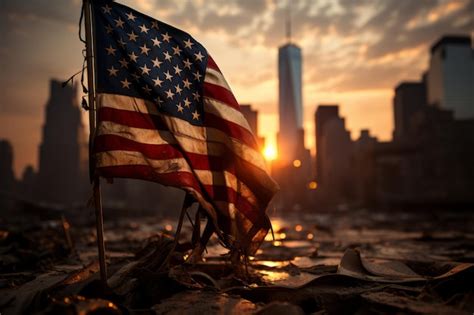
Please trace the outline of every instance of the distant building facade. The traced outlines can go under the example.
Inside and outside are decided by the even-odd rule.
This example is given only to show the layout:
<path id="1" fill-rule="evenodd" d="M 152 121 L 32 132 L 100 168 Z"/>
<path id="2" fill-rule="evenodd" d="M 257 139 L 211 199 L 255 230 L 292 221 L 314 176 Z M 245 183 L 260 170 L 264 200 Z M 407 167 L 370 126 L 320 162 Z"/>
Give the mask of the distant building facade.
<path id="1" fill-rule="evenodd" d="M 473 60 L 474 54 L 469 36 L 448 36 L 440 39 L 431 47 L 431 57 L 429 69 L 419 82 L 402 82 L 396 86 L 393 101 L 394 125 L 393 140 L 388 142 L 379 142 L 366 130 L 362 130 L 359 139 L 351 141 L 350 136 L 344 125 L 344 119 L 340 117 L 337 105 L 319 105 L 315 113 L 317 189 L 313 201 L 319 206 L 348 203 L 372 207 L 386 206 L 391 209 L 399 209 L 404 206 L 427 207 L 455 207 L 459 205 L 471 207 L 474 203 L 474 103 Z"/>
<path id="2" fill-rule="evenodd" d="M 323 127 L 323 131 L 319 138 L 319 149 L 317 162 L 324 166 L 320 168 L 318 176 L 318 188 L 327 203 L 332 204 L 337 204 L 349 202 L 353 196 L 353 181 L 352 162 L 353 144 L 350 136 L 350 132 L 345 128 L 345 120 L 338 116 L 325 121 Z"/>
<path id="3" fill-rule="evenodd" d="M 6 140 L 0 140 L 0 191 L 7 192 L 12 192 L 15 190 L 16 182 L 13 169 L 13 150 L 12 146 L 10 142 Z"/>
<path id="4" fill-rule="evenodd" d="M 36 193 L 35 195 L 35 190 L 37 186 L 36 184 L 37 178 L 37 174 L 34 169 L 31 165 L 27 165 L 23 171 L 20 183 L 19 192 L 20 192 L 22 197 L 28 200 L 34 200 Z"/>
<path id="5" fill-rule="evenodd" d="M 382 143 L 376 146 L 375 155 L 376 166 L 377 196 L 378 203 L 383 205 L 398 204 L 474 204 L 474 196 L 472 188 L 474 186 L 474 138 L 474 119 L 455 120 L 452 111 L 427 106 L 414 115 L 411 130 L 407 141 Z"/>
<path id="6" fill-rule="evenodd" d="M 322 147 L 322 141 L 324 133 L 324 127 L 327 122 L 331 120 L 339 117 L 339 105 L 324 105 L 322 104 L 318 106 L 314 116 L 315 130 L 316 156 L 316 179 L 319 180 L 319 178 L 322 173 L 324 162 L 320 155 L 323 152 Z"/>
<path id="7" fill-rule="evenodd" d="M 379 204 L 455 204 L 474 203 L 474 195 L 472 189 L 474 185 L 474 102 L 474 53 L 469 36 L 445 36 L 433 44 L 430 51 L 431 55 L 429 69 L 421 82 L 403 82 L 396 87 L 394 101 L 394 116 L 395 122 L 394 141 L 377 144 L 374 151 L 376 174 L 376 198 Z"/>
<path id="8" fill-rule="evenodd" d="M 11 144 L 9 141 L 0 139 L 0 215 L 4 216 L 8 216 L 8 214 L 13 208 L 14 203 L 13 202 L 11 196 L 17 193 L 17 184 L 14 173 L 13 168 L 13 149 Z"/>
<path id="9" fill-rule="evenodd" d="M 251 105 L 247 104 L 240 104 L 240 109 L 243 115 L 246 119 L 249 124 L 250 128 L 252 131 L 257 140 L 259 148 L 263 150 L 264 144 L 264 138 L 260 137 L 259 138 L 258 127 L 258 111 L 252 109 Z"/>
<path id="10" fill-rule="evenodd" d="M 354 183 L 353 185 L 354 189 L 352 193 L 354 194 L 356 203 L 360 206 L 368 207 L 376 205 L 376 177 L 375 150 L 378 144 L 377 138 L 371 136 L 369 130 L 363 129 L 360 134 L 360 136 L 353 144 L 352 162 Z"/>
<path id="11" fill-rule="evenodd" d="M 83 194 L 84 188 L 87 184 L 87 144 L 81 118 L 80 108 L 77 99 L 77 92 L 75 88 L 70 86 L 62 87 L 61 81 L 51 80 L 50 85 L 50 96 L 46 106 L 45 122 L 43 126 L 42 139 L 39 149 L 39 167 L 35 191 L 37 200 L 57 203 L 68 204 L 83 201 Z"/>
<path id="12" fill-rule="evenodd" d="M 428 73 L 428 103 L 441 109 L 452 110 L 454 114 L 454 119 L 467 119 L 474 118 L 474 51 L 472 45 L 470 36 L 446 36 L 439 39 L 431 48 L 430 62 Z"/>
<path id="13" fill-rule="evenodd" d="M 424 81 L 420 82 L 401 82 L 395 89 L 395 95 L 393 101 L 394 123 L 395 127 L 393 137 L 394 140 L 404 140 L 409 133 L 410 121 L 415 113 L 426 106 L 426 86 Z"/>

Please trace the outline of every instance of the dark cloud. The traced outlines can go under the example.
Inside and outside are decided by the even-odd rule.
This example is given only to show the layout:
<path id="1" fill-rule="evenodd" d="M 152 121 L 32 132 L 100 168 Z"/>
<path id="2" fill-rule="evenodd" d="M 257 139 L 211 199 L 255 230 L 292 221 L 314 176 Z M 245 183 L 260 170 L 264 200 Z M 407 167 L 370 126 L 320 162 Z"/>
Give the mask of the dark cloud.
<path id="1" fill-rule="evenodd" d="M 384 0 L 366 0 L 362 1 L 340 0 L 338 6 L 341 10 L 334 10 L 334 1 L 315 8 L 314 1 L 300 2 L 296 5 L 292 5 L 291 12 L 293 23 L 293 39 L 297 42 L 312 34 L 316 35 L 324 35 L 331 31 L 341 36 L 352 36 L 368 32 L 372 33 L 379 39 L 370 45 L 367 51 L 367 58 L 379 58 L 385 55 L 432 42 L 445 33 L 468 33 L 474 30 L 473 22 L 474 2 L 470 0 L 460 1 L 460 7 L 452 13 L 441 17 L 435 21 L 421 26 L 408 29 L 408 24 L 414 19 L 428 15 L 432 11 L 451 2 L 434 0 L 414 1 Z M 263 44 L 269 47 L 274 47 L 281 43 L 284 37 L 285 24 L 288 14 L 286 6 L 280 5 L 273 11 L 272 20 L 265 30 L 259 15 L 264 11 L 263 3 L 258 10 L 250 10 L 240 16 L 218 15 L 210 10 L 200 22 L 199 26 L 207 30 L 221 30 L 232 36 L 232 41 L 242 45 L 248 45 L 254 43 L 256 37 L 263 35 L 264 39 Z M 361 15 L 365 10 L 371 10 L 375 11 L 370 19 L 361 25 L 357 25 Z M 248 26 L 253 21 L 258 21 L 250 32 L 239 35 L 239 30 Z M 253 1 L 243 1 L 244 7 Z"/>
<path id="2" fill-rule="evenodd" d="M 383 64 L 373 65 L 372 61 L 381 59 L 389 55 L 420 47 L 423 54 L 427 53 L 428 46 L 445 33 L 468 33 L 474 30 L 473 20 L 474 4 L 472 0 L 448 1 L 434 0 L 412 1 L 388 0 L 344 0 L 321 2 L 317 1 L 265 0 L 217 0 L 200 2 L 188 0 L 178 3 L 174 0 L 135 1 L 124 0 L 125 4 L 138 9 L 152 7 L 147 13 L 160 18 L 161 11 L 165 21 L 183 29 L 196 29 L 203 34 L 211 31 L 223 34 L 222 41 L 245 50 L 255 45 L 262 45 L 273 50 L 284 42 L 286 21 L 288 16 L 288 3 L 291 2 L 291 11 L 293 30 L 292 40 L 303 45 L 304 62 L 307 81 L 319 84 L 327 80 L 337 77 L 328 88 L 337 89 L 359 89 L 380 87 L 391 82 L 390 78 L 405 74 L 406 64 L 402 65 L 395 60 L 393 64 Z M 3 0 L 1 4 L 0 21 L 0 29 L 4 44 L 0 51 L 0 57 L 15 54 L 25 49 L 25 44 L 22 44 L 21 33 L 36 21 L 59 23 L 76 27 L 81 1 L 67 0 L 35 0 L 27 1 Z M 417 19 L 425 19 L 434 10 L 438 10 L 439 17 L 433 21 L 409 27 L 410 23 Z M 460 2 L 457 10 L 444 15 L 440 7 Z M 338 46 L 329 50 L 326 40 L 334 35 L 335 41 L 345 41 Z M 365 47 L 363 55 L 357 54 L 361 47 Z M 353 62 L 347 65 L 348 58 L 354 58 Z"/>
<path id="3" fill-rule="evenodd" d="M 441 5 L 438 1 L 433 0 L 419 1 L 403 1 L 392 0 L 388 1 L 384 1 L 385 7 L 366 24 L 362 29 L 369 29 L 380 34 L 381 36 L 380 40 L 369 48 L 367 58 L 375 58 L 421 45 L 431 43 L 443 34 L 458 33 L 468 33 L 474 29 L 473 21 L 474 1 L 464 1 L 459 9 L 452 13 L 442 17 L 432 23 L 410 29 L 406 28 L 411 20 L 427 14 Z M 463 23 L 458 24 L 459 20 Z"/>
<path id="4" fill-rule="evenodd" d="M 399 78 L 404 78 L 405 81 L 413 75 L 406 69 L 413 69 L 410 64 L 408 65 L 401 65 L 393 63 L 383 66 L 375 66 L 365 67 L 360 65 L 352 68 L 344 74 L 343 78 L 334 85 L 331 90 L 338 92 L 357 90 L 378 89 L 391 88 L 395 86 L 399 80 Z M 421 76 L 421 72 L 419 77 L 410 79 L 419 79 Z"/>
<path id="5" fill-rule="evenodd" d="M 176 10 L 176 4 L 174 8 L 169 5 L 174 2 L 165 2 L 165 9 L 171 8 L 175 9 L 166 18 L 171 24 L 178 25 L 194 26 L 203 31 L 221 31 L 233 35 L 240 30 L 250 25 L 253 21 L 258 19 L 267 7 L 267 1 L 263 0 L 255 0 L 257 1 L 248 0 L 240 1 L 216 0 L 210 5 L 201 5 L 194 1 L 186 1 L 183 10 Z M 157 8 L 164 8 L 160 0 L 156 5 Z M 232 7 L 233 10 L 224 10 Z"/>

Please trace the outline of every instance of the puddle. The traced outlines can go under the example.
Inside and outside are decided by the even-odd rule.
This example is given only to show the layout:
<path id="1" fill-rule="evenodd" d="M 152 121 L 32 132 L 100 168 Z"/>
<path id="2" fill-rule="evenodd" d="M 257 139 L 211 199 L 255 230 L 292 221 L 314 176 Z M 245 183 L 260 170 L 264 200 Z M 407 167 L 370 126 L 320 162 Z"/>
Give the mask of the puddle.
<path id="1" fill-rule="evenodd" d="M 303 272 L 297 275 L 290 275 L 289 273 L 282 271 L 276 271 L 260 270 L 259 272 L 262 276 L 263 279 L 271 285 L 278 286 L 282 286 L 289 287 L 293 288 L 301 286 L 305 284 L 318 277 L 318 276 L 309 273 Z"/>

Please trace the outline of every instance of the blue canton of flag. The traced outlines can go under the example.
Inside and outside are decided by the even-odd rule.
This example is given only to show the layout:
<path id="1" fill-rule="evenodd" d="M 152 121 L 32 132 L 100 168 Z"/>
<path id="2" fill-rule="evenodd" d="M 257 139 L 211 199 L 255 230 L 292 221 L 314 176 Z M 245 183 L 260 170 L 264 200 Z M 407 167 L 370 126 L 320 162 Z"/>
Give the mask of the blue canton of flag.
<path id="1" fill-rule="evenodd" d="M 101 44 L 95 47 L 95 52 L 97 60 L 97 92 L 104 93 L 118 94 L 141 98 L 154 102 L 159 112 L 183 119 L 194 125 L 203 125 L 203 84 L 208 55 L 205 48 L 185 32 L 117 3 L 113 3 L 114 10 L 107 0 L 100 5 L 93 6 L 95 19 L 95 42 Z"/>

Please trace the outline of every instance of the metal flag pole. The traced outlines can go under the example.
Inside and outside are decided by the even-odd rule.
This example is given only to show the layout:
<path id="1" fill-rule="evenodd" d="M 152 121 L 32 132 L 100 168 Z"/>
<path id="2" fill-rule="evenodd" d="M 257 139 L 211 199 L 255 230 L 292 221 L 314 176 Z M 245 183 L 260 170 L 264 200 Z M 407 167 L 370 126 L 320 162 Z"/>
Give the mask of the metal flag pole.
<path id="1" fill-rule="evenodd" d="M 83 8 L 85 12 L 86 48 L 87 74 L 88 84 L 89 117 L 90 133 L 90 142 L 91 144 L 95 136 L 96 122 L 96 108 L 94 82 L 94 63 L 92 34 L 91 7 L 90 8 L 91 0 L 83 0 Z M 93 193 L 96 219 L 97 239 L 98 251 L 99 255 L 100 273 L 101 281 L 104 288 L 107 288 L 107 271 L 105 255 L 104 230 L 103 223 L 103 214 L 100 183 L 99 176 L 93 175 Z"/>

